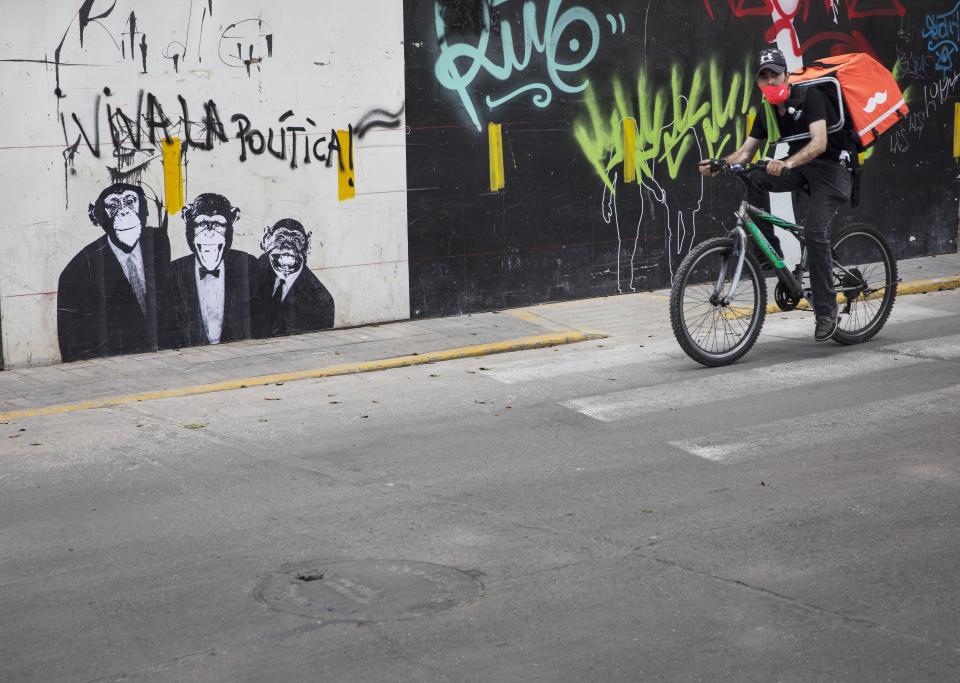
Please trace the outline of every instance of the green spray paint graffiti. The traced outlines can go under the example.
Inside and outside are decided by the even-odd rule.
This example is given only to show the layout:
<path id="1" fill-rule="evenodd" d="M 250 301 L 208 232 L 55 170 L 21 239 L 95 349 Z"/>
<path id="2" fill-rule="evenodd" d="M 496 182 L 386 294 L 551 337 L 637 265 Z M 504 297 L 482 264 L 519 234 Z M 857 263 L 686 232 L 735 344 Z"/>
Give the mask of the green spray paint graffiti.
<path id="1" fill-rule="evenodd" d="M 760 110 L 749 59 L 744 60 L 742 68 L 731 75 L 723 72 L 715 59 L 700 65 L 690 72 L 675 64 L 670 71 L 669 85 L 657 85 L 644 69 L 637 75 L 633 94 L 616 75 L 611 79 L 609 93 L 603 101 L 592 86 L 585 94 L 585 113 L 574 121 L 573 133 L 587 161 L 591 164 L 604 187 L 601 218 L 615 229 L 617 237 L 617 291 L 634 291 L 647 277 L 642 271 L 661 259 L 673 278 L 674 263 L 688 251 L 697 237 L 697 216 L 702 208 L 704 184 L 695 164 L 703 157 L 721 157 L 737 149 L 748 136 L 750 124 L 758 115 L 766 117 L 768 128 L 776 139 L 776 119 L 768 106 Z M 617 192 L 636 180 L 635 192 L 626 193 L 624 207 Z M 660 205 L 660 211 L 646 212 L 646 207 Z M 662 248 L 657 246 L 661 229 Z"/>
<path id="2" fill-rule="evenodd" d="M 639 73 L 636 83 L 636 101 L 631 103 L 620 77 L 613 77 L 611 88 L 613 102 L 608 112 L 604 112 L 593 87 L 587 90 L 585 100 L 586 114 L 574 123 L 573 133 L 585 156 L 605 185 L 615 193 L 608 171 L 625 161 L 626 153 L 624 147 L 623 122 L 629 119 L 636 121 L 635 156 L 636 175 L 638 182 L 654 178 L 654 166 L 663 162 L 671 179 L 675 179 L 699 136 L 705 143 L 709 156 L 715 158 L 731 152 L 741 145 L 748 133 L 747 124 L 757 116 L 757 107 L 751 103 L 756 93 L 748 59 L 743 70 L 725 81 L 715 60 L 707 66 L 697 66 L 688 82 L 679 64 L 671 69 L 670 88 L 654 86 L 644 70 Z M 764 108 L 768 126 L 776 123 L 769 108 Z"/>

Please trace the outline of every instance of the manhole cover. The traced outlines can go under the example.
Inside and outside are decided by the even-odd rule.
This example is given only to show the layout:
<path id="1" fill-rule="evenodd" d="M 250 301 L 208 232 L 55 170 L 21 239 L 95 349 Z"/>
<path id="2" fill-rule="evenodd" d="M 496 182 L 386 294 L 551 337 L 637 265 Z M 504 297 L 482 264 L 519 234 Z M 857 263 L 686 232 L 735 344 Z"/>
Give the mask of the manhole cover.
<path id="1" fill-rule="evenodd" d="M 428 563 L 398 560 L 339 560 L 305 565 L 297 569 L 278 573 L 263 579 L 254 593 L 257 600 L 274 609 L 327 621 L 373 622 L 394 619 L 405 619 L 435 614 L 472 601 L 482 596 L 484 587 L 472 574 L 448 567 Z"/>

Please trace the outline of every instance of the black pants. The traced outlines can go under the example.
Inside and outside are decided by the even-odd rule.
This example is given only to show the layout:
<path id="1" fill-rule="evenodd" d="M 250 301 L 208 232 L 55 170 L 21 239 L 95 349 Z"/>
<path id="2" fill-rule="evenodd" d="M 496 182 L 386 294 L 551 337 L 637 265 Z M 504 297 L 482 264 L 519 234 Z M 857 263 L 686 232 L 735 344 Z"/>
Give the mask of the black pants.
<path id="1" fill-rule="evenodd" d="M 813 303 L 815 315 L 833 315 L 837 312 L 836 296 L 832 274 L 833 265 L 830 247 L 829 227 L 840 207 L 849 200 L 852 184 L 851 172 L 841 162 L 824 159 L 816 159 L 795 169 L 785 170 L 780 177 L 772 176 L 763 171 L 755 170 L 749 174 L 748 201 L 754 206 L 769 211 L 769 193 L 806 191 L 810 196 L 810 204 L 803 224 L 807 250 L 807 264 L 814 299 Z M 757 224 L 778 253 L 783 253 L 771 226 Z"/>

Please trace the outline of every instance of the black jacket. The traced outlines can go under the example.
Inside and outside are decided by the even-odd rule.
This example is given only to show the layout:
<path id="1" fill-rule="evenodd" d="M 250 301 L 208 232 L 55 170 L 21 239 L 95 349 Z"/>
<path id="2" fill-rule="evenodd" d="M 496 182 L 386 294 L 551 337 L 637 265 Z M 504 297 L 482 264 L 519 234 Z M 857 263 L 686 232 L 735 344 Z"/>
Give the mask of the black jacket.
<path id="1" fill-rule="evenodd" d="M 311 270 L 305 266 L 278 308 L 273 302 L 273 292 L 276 282 L 276 274 L 270 265 L 268 255 L 264 254 L 258 259 L 260 284 L 257 308 L 259 314 L 255 332 L 256 336 L 265 337 L 311 332 L 334 327 L 335 307 L 333 297 Z"/>
<path id="2" fill-rule="evenodd" d="M 157 308 L 165 300 L 164 288 L 170 256 L 170 247 L 166 229 L 144 228 L 139 242 L 143 259 L 145 284 L 145 311 L 141 308 L 132 288 L 105 235 L 85 247 L 69 262 L 60 275 L 57 296 L 57 316 L 58 338 L 62 360 L 66 362 L 96 357 L 156 350 L 159 342 L 158 333 L 162 311 Z"/>
<path id="3" fill-rule="evenodd" d="M 196 282 L 196 257 L 192 253 L 171 263 L 168 290 L 168 313 L 164 346 L 174 348 L 209 344 L 203 322 Z M 226 278 L 225 285 L 223 324 L 220 343 L 250 338 L 255 314 L 253 301 L 259 288 L 256 258 L 244 252 L 229 249 L 224 259 L 225 271 L 221 276 Z"/>

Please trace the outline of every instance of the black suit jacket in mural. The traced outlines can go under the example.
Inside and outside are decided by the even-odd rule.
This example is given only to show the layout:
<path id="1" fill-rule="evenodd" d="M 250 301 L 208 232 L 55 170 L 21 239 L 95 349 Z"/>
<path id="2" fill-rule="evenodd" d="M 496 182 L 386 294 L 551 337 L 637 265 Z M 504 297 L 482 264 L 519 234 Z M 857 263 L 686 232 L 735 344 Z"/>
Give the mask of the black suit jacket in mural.
<path id="1" fill-rule="evenodd" d="M 144 228 L 139 242 L 143 260 L 145 285 L 145 310 L 141 308 L 133 290 L 105 235 L 88 245 L 71 260 L 59 276 L 57 298 L 57 318 L 58 338 L 62 359 L 66 362 L 96 357 L 156 350 L 158 346 L 158 303 L 164 300 L 163 286 L 170 257 L 170 247 L 166 229 Z"/>
<path id="2" fill-rule="evenodd" d="M 165 345 L 172 348 L 209 344 L 203 322 L 196 282 L 196 257 L 193 253 L 178 259 L 171 264 L 165 341 Z M 224 260 L 225 270 L 223 323 L 220 342 L 226 342 L 250 338 L 255 314 L 255 298 L 259 288 L 257 259 L 251 255 L 237 250 L 229 249 Z"/>
<path id="3" fill-rule="evenodd" d="M 257 336 L 264 337 L 303 333 L 332 328 L 334 324 L 335 308 L 333 297 L 312 271 L 305 266 L 280 305 L 276 307 L 273 301 L 273 292 L 276 282 L 276 275 L 269 262 L 269 257 L 265 254 L 259 258 L 260 280 L 261 287 L 257 307 L 259 312 L 256 332 Z"/>

